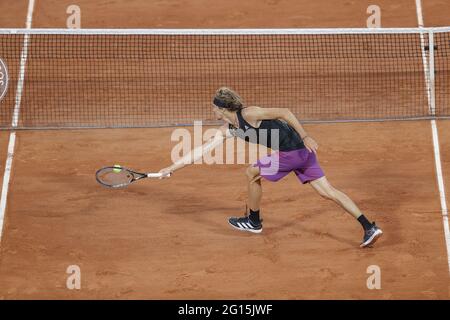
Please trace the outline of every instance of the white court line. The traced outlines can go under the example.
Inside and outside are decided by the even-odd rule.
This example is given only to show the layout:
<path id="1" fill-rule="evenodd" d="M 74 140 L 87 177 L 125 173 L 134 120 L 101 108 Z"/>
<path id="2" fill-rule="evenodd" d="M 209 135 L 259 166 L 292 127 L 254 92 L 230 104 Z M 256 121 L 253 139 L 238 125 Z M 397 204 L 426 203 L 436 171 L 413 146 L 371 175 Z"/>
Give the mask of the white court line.
<path id="1" fill-rule="evenodd" d="M 9 138 L 8 150 L 5 167 L 2 190 L 0 201 L 0 242 L 3 229 L 7 200 L 10 178 L 16 139 L 16 131 L 11 131 Z M 23 87 L 25 74 L 25 69 L 28 51 L 29 35 L 24 35 L 24 42 L 21 54 L 19 73 L 16 91 L 15 104 L 12 120 L 12 129 L 17 128 L 20 112 L 20 107 Z M 26 28 L 29 29 L 31 28 L 34 5 L 35 0 L 29 0 L 26 21 Z"/>
<path id="2" fill-rule="evenodd" d="M 416 9 L 418 22 L 418 26 L 421 28 L 424 27 L 424 23 L 422 11 L 422 7 L 421 0 L 416 0 Z"/>
<path id="3" fill-rule="evenodd" d="M 3 179 L 3 183 L 1 196 L 0 203 L 0 241 L 3 228 L 4 221 L 4 217 L 6 206 L 8 189 L 9 185 L 11 169 L 14 151 L 15 145 L 16 136 L 15 132 L 11 132 L 9 139 L 8 151 L 6 161 L 4 174 Z"/>
<path id="4" fill-rule="evenodd" d="M 443 176 L 440 157 L 440 152 L 438 134 L 436 122 L 437 121 L 433 120 L 431 122 L 433 139 L 434 151 L 435 160 L 436 172 L 440 194 L 440 201 L 441 205 L 443 222 L 444 232 L 447 249 L 447 255 L 448 259 L 449 271 L 450 273 L 450 231 L 448 217 L 448 211 L 447 207 L 445 189 L 443 180 Z"/>
<path id="5" fill-rule="evenodd" d="M 440 196 L 440 200 L 443 222 L 444 231 L 447 253 L 449 271 L 450 273 L 450 231 L 448 217 L 448 211 L 446 201 L 446 197 L 442 169 L 438 134 L 437 125 L 435 120 L 431 120 L 431 125 L 433 141 L 434 152 L 436 172 Z M 425 75 L 427 87 L 428 99 L 430 111 L 433 116 L 434 109 L 431 89 L 430 86 L 429 69 L 425 51 L 423 35 L 422 33 L 420 34 L 421 40 L 422 56 L 423 58 Z M 421 0 L 416 0 L 416 7 L 418 23 L 419 28 L 424 28 L 424 23 L 422 9 Z M 430 52 L 432 52 L 434 48 L 430 48 Z"/>

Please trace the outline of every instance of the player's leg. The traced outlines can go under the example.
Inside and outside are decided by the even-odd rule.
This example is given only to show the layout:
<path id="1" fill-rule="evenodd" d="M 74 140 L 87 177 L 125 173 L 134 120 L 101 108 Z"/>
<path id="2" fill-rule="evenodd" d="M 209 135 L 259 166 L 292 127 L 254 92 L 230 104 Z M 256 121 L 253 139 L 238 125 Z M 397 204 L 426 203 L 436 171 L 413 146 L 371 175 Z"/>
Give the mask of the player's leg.
<path id="1" fill-rule="evenodd" d="M 248 216 L 239 218 L 235 217 L 229 219 L 230 224 L 237 229 L 257 233 L 262 232 L 262 221 L 260 218 L 260 205 L 262 194 L 261 178 L 274 182 L 280 180 L 292 171 L 292 166 L 290 162 L 290 158 L 276 152 L 275 152 L 259 160 L 253 165 L 247 168 L 246 175 L 247 175 L 248 193 L 248 204 L 250 207 L 250 211 Z"/>
<path id="2" fill-rule="evenodd" d="M 324 198 L 335 202 L 354 217 L 358 219 L 362 214 L 361 210 L 357 206 L 346 194 L 335 188 L 329 183 L 325 176 L 310 182 L 310 184 L 313 188 L 320 195 Z"/>
<path id="3" fill-rule="evenodd" d="M 380 237 L 382 233 L 381 229 L 378 228 L 375 223 L 370 223 L 368 219 L 364 215 L 354 202 L 343 192 L 333 187 L 328 181 L 325 176 L 321 177 L 321 178 L 311 181 L 310 180 L 310 184 L 314 190 L 316 190 L 323 198 L 334 201 L 336 203 L 358 220 L 361 224 L 365 232 L 363 241 L 361 244 L 361 248 L 372 244 Z"/>
<path id="4" fill-rule="evenodd" d="M 248 203 L 250 208 L 250 212 L 248 216 L 242 217 L 234 217 L 229 219 L 230 225 L 237 229 L 244 231 L 248 231 L 254 233 L 260 233 L 262 230 L 262 225 L 259 214 L 260 210 L 260 204 L 262 195 L 262 191 L 260 171 L 259 167 L 255 166 L 251 166 L 246 170 L 248 189 Z"/>
<path id="5" fill-rule="evenodd" d="M 281 179 L 288 174 L 291 170 L 285 158 L 278 153 L 275 152 L 259 160 L 253 165 L 247 168 L 246 175 L 247 175 L 248 193 L 248 204 L 250 207 L 250 211 L 248 216 L 238 218 L 238 217 L 229 218 L 229 223 L 235 228 L 240 230 L 258 233 L 262 231 L 262 221 L 260 218 L 260 205 L 262 194 L 261 178 L 263 177 L 267 180 L 275 182 Z"/>
<path id="6" fill-rule="evenodd" d="M 260 208 L 260 204 L 262 196 L 262 191 L 260 171 L 259 167 L 251 166 L 246 169 L 248 189 L 248 196 L 249 200 L 248 203 L 251 211 L 255 212 L 259 212 Z M 259 213 L 258 218 L 259 220 Z"/>
<path id="7" fill-rule="evenodd" d="M 381 236 L 382 232 L 376 225 L 375 223 L 370 223 L 357 206 L 346 194 L 332 186 L 328 181 L 323 171 L 320 166 L 317 158 L 315 154 L 302 150 L 304 162 L 300 163 L 295 173 L 302 183 L 308 183 L 323 197 L 333 201 L 336 203 L 360 222 L 364 230 L 364 237 L 360 247 L 364 247 L 372 244 Z"/>

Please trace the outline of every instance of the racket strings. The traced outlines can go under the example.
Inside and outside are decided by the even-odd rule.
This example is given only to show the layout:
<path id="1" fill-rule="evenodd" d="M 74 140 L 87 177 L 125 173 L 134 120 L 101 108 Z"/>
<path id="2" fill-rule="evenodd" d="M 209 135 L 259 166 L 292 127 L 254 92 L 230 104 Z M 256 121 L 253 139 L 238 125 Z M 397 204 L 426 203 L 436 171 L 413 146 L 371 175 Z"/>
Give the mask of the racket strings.
<path id="1" fill-rule="evenodd" d="M 109 168 L 104 168 L 97 173 L 97 179 L 103 184 L 114 187 L 123 186 L 128 184 L 131 183 L 134 177 L 133 174 L 125 169 Z"/>

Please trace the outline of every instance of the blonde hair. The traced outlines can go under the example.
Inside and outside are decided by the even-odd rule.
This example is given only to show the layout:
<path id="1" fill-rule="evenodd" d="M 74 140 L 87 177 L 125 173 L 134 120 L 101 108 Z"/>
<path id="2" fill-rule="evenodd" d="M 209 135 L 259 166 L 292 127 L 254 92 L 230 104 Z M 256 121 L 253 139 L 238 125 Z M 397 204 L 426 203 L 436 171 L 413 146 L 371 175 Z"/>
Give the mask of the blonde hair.
<path id="1" fill-rule="evenodd" d="M 226 106 L 225 108 L 230 111 L 237 111 L 242 109 L 243 107 L 243 101 L 242 99 L 236 92 L 229 88 L 225 87 L 220 87 L 216 92 L 214 98 L 219 100 Z"/>

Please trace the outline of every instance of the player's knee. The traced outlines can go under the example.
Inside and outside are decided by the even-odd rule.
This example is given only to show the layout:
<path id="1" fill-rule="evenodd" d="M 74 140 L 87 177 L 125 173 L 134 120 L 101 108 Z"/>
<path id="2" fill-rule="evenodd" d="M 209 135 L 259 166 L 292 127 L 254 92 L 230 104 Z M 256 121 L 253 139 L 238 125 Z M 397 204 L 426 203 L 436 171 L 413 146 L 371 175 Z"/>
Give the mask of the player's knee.
<path id="1" fill-rule="evenodd" d="M 329 200 L 329 198 L 327 192 L 324 190 L 318 190 L 318 194 L 325 199 Z"/>
<path id="2" fill-rule="evenodd" d="M 332 187 L 330 187 L 329 189 L 328 187 L 327 194 L 327 198 L 331 200 L 336 201 L 338 200 L 338 195 L 337 190 Z"/>
<path id="3" fill-rule="evenodd" d="M 335 200 L 336 198 L 336 193 L 334 189 L 332 188 L 324 188 L 319 190 L 318 189 L 319 195 L 328 200 Z"/>
<path id="4" fill-rule="evenodd" d="M 259 175 L 259 167 L 249 166 L 246 171 L 246 173 L 248 180 L 252 180 L 257 176 Z"/>

